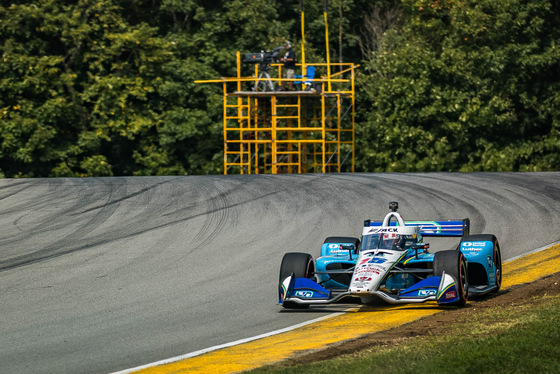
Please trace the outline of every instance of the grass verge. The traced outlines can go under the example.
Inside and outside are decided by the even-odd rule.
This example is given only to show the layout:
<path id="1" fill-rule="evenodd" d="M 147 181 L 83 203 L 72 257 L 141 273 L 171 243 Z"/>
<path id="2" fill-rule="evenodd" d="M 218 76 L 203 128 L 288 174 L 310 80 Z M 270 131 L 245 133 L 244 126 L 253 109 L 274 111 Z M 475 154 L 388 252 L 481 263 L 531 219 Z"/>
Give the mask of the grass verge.
<path id="1" fill-rule="evenodd" d="M 250 371 L 251 374 L 270 373 L 370 373 L 374 372 L 391 373 L 486 373 L 494 372 L 505 373 L 560 373 L 560 295 L 544 295 L 527 298 L 521 303 L 513 303 L 507 307 L 500 305 L 480 310 L 475 313 L 458 314 L 457 319 L 437 325 L 423 336 L 403 337 L 386 345 L 366 346 L 352 354 L 321 361 L 293 366 L 288 361 Z"/>

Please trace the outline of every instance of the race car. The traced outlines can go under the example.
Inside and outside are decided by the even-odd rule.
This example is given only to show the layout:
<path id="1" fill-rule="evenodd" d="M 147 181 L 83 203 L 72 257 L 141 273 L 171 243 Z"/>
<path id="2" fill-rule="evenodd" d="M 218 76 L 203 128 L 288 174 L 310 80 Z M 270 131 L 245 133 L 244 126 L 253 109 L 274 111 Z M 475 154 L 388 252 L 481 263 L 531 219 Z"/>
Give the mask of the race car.
<path id="1" fill-rule="evenodd" d="M 470 219 L 435 221 L 405 221 L 397 211 L 398 203 L 392 201 L 389 205 L 390 211 L 382 221 L 365 220 L 361 240 L 354 237 L 328 237 L 321 248 L 321 255 L 315 261 L 310 254 L 294 252 L 284 254 L 280 270 L 279 285 L 279 303 L 285 308 L 302 309 L 313 305 L 334 303 L 345 298 L 360 298 L 361 303 L 367 303 L 379 298 L 391 304 L 414 303 L 433 301 L 442 306 L 446 305 L 465 306 L 469 296 L 477 296 L 499 291 L 502 279 L 502 266 L 500 248 L 496 236 L 489 234 L 469 235 Z M 429 244 L 424 242 L 424 237 L 462 237 L 456 249 L 429 253 Z"/>

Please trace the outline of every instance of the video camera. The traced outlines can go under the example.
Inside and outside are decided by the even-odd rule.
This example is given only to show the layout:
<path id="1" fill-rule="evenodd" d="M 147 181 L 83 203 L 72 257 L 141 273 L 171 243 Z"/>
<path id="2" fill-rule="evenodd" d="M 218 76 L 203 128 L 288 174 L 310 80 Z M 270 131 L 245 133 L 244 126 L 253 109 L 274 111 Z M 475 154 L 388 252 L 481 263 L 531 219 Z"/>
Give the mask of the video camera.
<path id="1" fill-rule="evenodd" d="M 276 48 L 269 52 L 262 51 L 259 53 L 247 53 L 243 54 L 243 63 L 259 63 L 265 65 L 279 61 L 279 57 L 280 51 L 285 47 L 281 46 Z"/>

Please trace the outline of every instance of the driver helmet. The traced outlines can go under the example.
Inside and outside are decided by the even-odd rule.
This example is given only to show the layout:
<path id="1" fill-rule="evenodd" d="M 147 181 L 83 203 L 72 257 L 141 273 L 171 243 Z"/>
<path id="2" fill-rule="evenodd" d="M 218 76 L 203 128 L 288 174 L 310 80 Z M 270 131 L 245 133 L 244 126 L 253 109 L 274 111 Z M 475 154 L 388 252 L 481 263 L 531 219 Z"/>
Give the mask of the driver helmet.
<path id="1" fill-rule="evenodd" d="M 382 241 L 383 245 L 379 247 L 390 249 L 397 250 L 404 250 L 406 245 L 407 237 L 406 235 L 393 233 L 387 233 L 382 235 Z"/>
<path id="2" fill-rule="evenodd" d="M 405 249 L 406 244 L 407 240 L 407 239 L 406 235 L 400 235 L 400 237 L 396 242 L 395 240 L 394 246 L 396 246 L 402 250 Z"/>

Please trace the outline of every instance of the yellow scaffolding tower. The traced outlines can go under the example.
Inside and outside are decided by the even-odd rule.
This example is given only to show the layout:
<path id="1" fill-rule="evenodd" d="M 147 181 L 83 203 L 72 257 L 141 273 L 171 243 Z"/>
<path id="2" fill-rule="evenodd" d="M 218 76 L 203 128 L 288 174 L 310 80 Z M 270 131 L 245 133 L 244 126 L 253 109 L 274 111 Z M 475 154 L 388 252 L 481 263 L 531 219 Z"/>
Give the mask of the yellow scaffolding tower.
<path id="1" fill-rule="evenodd" d="M 355 112 L 355 88 L 354 81 L 356 65 L 351 63 L 306 63 L 306 68 L 313 66 L 317 72 L 314 79 L 304 77 L 292 79 L 297 91 L 275 91 L 274 86 L 291 80 L 281 78 L 282 64 L 269 64 L 267 76 L 259 75 L 259 65 L 255 65 L 255 75 L 250 77 L 242 77 L 240 73 L 240 53 L 237 52 L 237 77 L 195 81 L 199 83 L 223 83 L 223 129 L 224 151 L 224 174 L 303 173 L 354 172 L 355 164 L 354 128 Z M 246 85 L 251 85 L 252 89 L 242 90 Z M 336 69 L 341 70 L 335 74 L 331 72 Z M 262 86 L 265 90 L 259 91 Z"/>
<path id="2" fill-rule="evenodd" d="M 282 65 L 260 61 L 255 66 L 254 77 L 241 77 L 241 54 L 237 51 L 237 76 L 233 78 L 224 78 L 213 80 L 197 80 L 196 83 L 223 83 L 224 174 L 299 173 L 355 172 L 355 133 L 354 129 L 355 113 L 355 69 L 360 66 L 349 63 L 330 63 L 327 14 L 328 10 L 328 0 L 324 0 L 324 11 L 326 54 L 326 63 L 308 63 L 305 58 L 305 23 L 303 0 L 300 0 L 299 9 L 301 17 L 301 39 L 302 75 L 296 79 L 282 79 Z M 278 91 L 273 87 L 292 80 L 300 90 L 294 91 Z M 305 76 L 310 67 L 317 71 L 313 79 Z M 252 84 L 252 89 L 243 90 L 243 85 Z M 271 69 L 276 73 L 274 78 L 270 73 Z"/>

